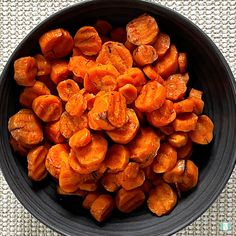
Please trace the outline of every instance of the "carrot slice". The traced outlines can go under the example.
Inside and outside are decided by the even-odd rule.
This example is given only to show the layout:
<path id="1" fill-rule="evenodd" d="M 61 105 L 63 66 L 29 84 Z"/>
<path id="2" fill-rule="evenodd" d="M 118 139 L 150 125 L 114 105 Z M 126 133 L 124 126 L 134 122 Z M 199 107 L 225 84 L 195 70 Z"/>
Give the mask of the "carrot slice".
<path id="1" fill-rule="evenodd" d="M 184 99 L 184 100 L 177 102 L 173 104 L 175 112 L 176 112 L 176 114 L 189 112 L 193 112 L 194 106 L 194 102 L 190 99 Z"/>
<path id="2" fill-rule="evenodd" d="M 104 43 L 100 52 L 96 60 L 97 63 L 104 64 L 104 65 L 109 64 L 113 65 L 117 70 L 121 74 L 127 71 L 127 69 L 131 68 L 133 63 L 132 55 L 131 55 L 129 50 L 121 43 L 111 41 L 107 41 L 109 42 Z"/>
<path id="3" fill-rule="evenodd" d="M 160 216 L 164 215 L 168 213 L 173 209 L 177 202 L 177 195 L 171 187 L 171 186 L 165 183 L 163 183 L 158 185 L 151 191 L 151 192 L 147 201 L 148 207 L 151 211 L 152 212 L 158 216 Z"/>
<path id="4" fill-rule="evenodd" d="M 203 92 L 199 90 L 193 89 L 191 89 L 189 95 L 189 99 L 192 100 L 194 105 L 193 112 L 198 115 L 202 113 L 203 112 L 204 104 L 203 99 L 202 101 L 202 96 Z"/>
<path id="5" fill-rule="evenodd" d="M 56 84 L 57 84 L 62 81 L 68 79 L 68 76 L 69 78 L 71 72 L 68 69 L 68 62 L 64 60 L 60 59 L 62 60 L 56 60 L 52 62 L 52 67 L 50 77 L 52 81 Z"/>
<path id="6" fill-rule="evenodd" d="M 105 190 L 107 190 L 109 192 L 114 192 L 119 189 L 120 186 L 118 178 L 118 174 L 114 173 L 106 173 L 103 177 L 101 181 L 102 184 Z"/>
<path id="7" fill-rule="evenodd" d="M 147 77 L 151 80 L 153 80 L 159 82 L 160 84 L 164 84 L 164 81 L 160 75 L 154 70 L 153 66 L 149 65 L 145 65 L 147 66 L 143 67 L 143 71 Z"/>
<path id="8" fill-rule="evenodd" d="M 129 191 L 126 190 L 122 188 L 123 189 L 120 189 L 116 195 L 115 202 L 116 200 L 116 205 L 119 211 L 120 211 L 124 213 L 129 213 L 133 211 L 143 204 L 145 199 L 145 196 L 142 190 L 138 188 L 138 189 L 129 190 Z"/>
<path id="9" fill-rule="evenodd" d="M 158 135 L 149 127 L 144 127 L 146 128 L 141 128 L 141 130 L 139 134 L 129 143 L 128 147 L 131 153 L 130 158 L 136 162 L 142 163 L 143 162 L 152 156 L 156 156 L 158 150 L 160 146 L 160 139 Z"/>
<path id="10" fill-rule="evenodd" d="M 43 55 L 39 54 L 38 54 L 33 57 L 35 58 L 37 65 L 37 76 L 49 75 L 51 72 L 51 64 Z"/>
<path id="11" fill-rule="evenodd" d="M 169 48 L 170 48 L 170 39 L 169 35 L 168 35 L 164 33 L 160 32 L 158 35 L 156 40 L 153 46 L 156 50 L 158 57 L 160 57 L 160 58 L 164 56 Z"/>
<path id="12" fill-rule="evenodd" d="M 127 84 L 125 85 L 120 88 L 119 87 L 119 92 L 125 97 L 127 105 L 128 104 L 130 104 L 134 102 L 137 97 L 137 91 L 136 87 L 131 84 Z"/>
<path id="13" fill-rule="evenodd" d="M 129 160 L 129 156 L 130 154 L 128 148 L 125 147 L 125 146 L 117 144 L 113 144 L 108 150 L 105 161 L 106 164 L 109 169 L 109 172 L 115 173 L 120 171 L 124 170 L 127 165 L 128 165 Z"/>
<path id="14" fill-rule="evenodd" d="M 140 93 L 135 102 L 135 106 L 142 112 L 151 112 L 155 110 L 160 108 L 164 103 L 166 98 L 166 91 L 165 87 L 156 81 L 151 81 L 144 85 Z"/>
<path id="15" fill-rule="evenodd" d="M 183 114 L 179 114 L 173 122 L 173 126 L 175 130 L 175 131 L 179 131 L 188 132 L 192 130 L 195 130 L 197 124 L 198 116 L 193 113 L 181 113 Z"/>
<path id="16" fill-rule="evenodd" d="M 174 74 L 167 79 L 164 84 L 166 88 L 167 94 L 167 99 L 174 101 L 178 100 L 183 98 L 187 89 L 185 80 L 183 79 L 181 74 Z"/>
<path id="17" fill-rule="evenodd" d="M 193 142 L 204 145 L 207 144 L 208 144 L 212 141 L 213 137 L 213 133 L 214 125 L 213 123 L 209 117 L 205 115 L 202 115 L 198 117 L 198 118 L 195 129 L 189 133 L 189 136 Z"/>
<path id="18" fill-rule="evenodd" d="M 179 147 L 185 146 L 188 140 L 188 136 L 187 133 L 183 132 L 176 132 L 172 134 L 168 137 L 168 142 L 174 147 L 181 148 Z"/>
<path id="19" fill-rule="evenodd" d="M 81 27 L 76 33 L 74 37 L 74 46 L 78 48 L 84 55 L 90 56 L 98 54 L 98 53 L 101 49 L 102 45 L 102 41 L 98 34 L 98 33 L 94 27 L 88 26 L 83 26 L 85 27 Z"/>
<path id="20" fill-rule="evenodd" d="M 150 124 L 156 127 L 160 127 L 165 126 L 171 123 L 176 117 L 176 113 L 173 107 L 173 103 L 169 100 L 165 100 L 164 104 L 157 110 L 153 111 L 149 113 L 147 113 L 147 118 Z"/>
<path id="21" fill-rule="evenodd" d="M 84 199 L 82 205 L 82 207 L 88 210 L 90 210 L 91 206 L 95 200 L 99 197 L 99 194 L 96 192 L 90 192 L 92 193 L 88 193 Z"/>
<path id="22" fill-rule="evenodd" d="M 126 144 L 130 142 L 135 136 L 138 131 L 140 124 L 139 126 L 139 121 L 133 109 L 127 109 L 127 112 L 128 120 L 124 125 L 123 127 L 115 129 L 115 130 L 105 132 L 108 134 L 108 135 L 114 142 L 122 144 Z"/>
<path id="23" fill-rule="evenodd" d="M 74 149 L 85 146 L 91 142 L 92 138 L 90 132 L 87 128 L 83 128 L 85 129 L 82 129 L 78 131 L 70 137 L 69 142 L 69 146 L 73 149 Z"/>
<path id="24" fill-rule="evenodd" d="M 151 64 L 155 61 L 157 60 L 158 56 L 154 47 L 150 45 L 141 45 L 134 49 L 133 54 L 133 58 L 137 65 L 142 66 L 149 64 Z"/>
<path id="25" fill-rule="evenodd" d="M 162 143 L 155 159 L 154 160 L 152 164 L 153 170 L 156 173 L 163 173 L 170 170 L 175 167 L 177 160 L 177 153 L 175 149 L 170 145 L 166 143 L 163 144 Z"/>
<path id="26" fill-rule="evenodd" d="M 175 46 L 175 45 L 172 44 L 167 52 L 161 60 L 156 63 L 155 68 L 155 69 L 160 76 L 164 78 L 166 78 L 172 74 L 176 73 L 178 69 L 178 52 Z"/>
<path id="27" fill-rule="evenodd" d="M 157 34 L 158 34 L 159 30 L 157 23 L 155 19 L 149 15 L 145 14 L 142 15 L 134 19 L 128 23 L 126 27 L 127 33 L 127 37 L 128 41 L 136 45 L 143 45 L 152 43 L 156 38 Z"/>

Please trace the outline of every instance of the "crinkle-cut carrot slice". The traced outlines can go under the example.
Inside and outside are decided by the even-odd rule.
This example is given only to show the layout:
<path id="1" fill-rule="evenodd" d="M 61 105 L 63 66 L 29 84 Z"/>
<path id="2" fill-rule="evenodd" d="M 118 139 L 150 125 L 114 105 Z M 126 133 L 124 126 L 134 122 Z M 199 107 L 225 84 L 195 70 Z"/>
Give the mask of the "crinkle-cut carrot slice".
<path id="1" fill-rule="evenodd" d="M 156 21 L 154 18 L 147 14 L 144 14 L 134 19 L 127 24 L 126 29 L 127 33 L 127 37 L 128 41 L 136 45 L 144 45 L 152 43 L 156 38 L 159 32 L 159 29 Z"/>
<path id="2" fill-rule="evenodd" d="M 170 47 L 170 39 L 169 35 L 168 35 L 164 33 L 160 32 L 158 35 L 156 40 L 154 44 L 153 45 L 153 46 L 156 50 L 156 52 L 158 56 L 158 57 L 162 58 L 166 53 Z"/>
<path id="3" fill-rule="evenodd" d="M 97 63 L 104 64 L 104 65 L 109 64 L 113 65 L 117 70 L 118 72 L 122 74 L 132 67 L 133 63 L 133 61 L 132 56 L 130 52 L 123 44 L 118 42 L 109 41 L 105 43 L 104 43 L 100 52 L 96 60 Z"/>
<path id="4" fill-rule="evenodd" d="M 158 74 L 165 79 L 166 78 L 172 74 L 176 73 L 178 69 L 178 52 L 175 46 L 175 45 L 172 44 L 167 52 L 159 62 L 158 60 L 154 67 Z"/>
<path id="5" fill-rule="evenodd" d="M 137 65 L 142 66 L 149 64 L 151 64 L 155 61 L 157 60 L 158 56 L 154 47 L 150 45 L 141 45 L 134 49 L 133 54 L 133 59 Z"/>
<path id="6" fill-rule="evenodd" d="M 173 103 L 169 100 L 165 100 L 164 104 L 158 109 L 153 111 L 149 113 L 147 113 L 147 118 L 150 124 L 156 127 L 160 127 L 165 126 L 169 124 L 173 121 L 174 121 L 176 117 L 176 113 L 173 107 Z"/>
<path id="7" fill-rule="evenodd" d="M 111 139 L 115 142 L 121 144 L 126 144 L 130 142 L 135 136 L 137 133 L 140 126 L 139 123 L 139 121 L 134 110 L 132 109 L 127 109 L 127 112 L 128 120 L 123 127 L 115 129 L 116 130 L 108 131 L 106 132 Z"/>
<path id="8" fill-rule="evenodd" d="M 167 143 L 163 143 L 165 144 L 161 144 L 160 148 L 152 164 L 153 171 L 156 173 L 163 173 L 170 170 L 175 167 L 177 160 L 177 154 L 176 150 L 172 146 Z"/>
<path id="9" fill-rule="evenodd" d="M 208 144 L 212 141 L 213 137 L 213 133 L 214 125 L 210 118 L 206 115 L 202 115 L 198 117 L 198 118 L 195 129 L 189 133 L 189 136 L 194 143 L 196 143 L 204 145 Z"/>
<path id="10" fill-rule="evenodd" d="M 158 216 L 160 216 L 164 215 L 168 213 L 173 209 L 177 202 L 177 195 L 170 185 L 166 184 L 168 183 L 163 183 L 158 185 L 150 192 L 150 193 L 149 197 L 147 201 L 148 208 L 155 214 Z"/>
<path id="11" fill-rule="evenodd" d="M 162 85 L 156 81 L 151 81 L 149 82 L 143 86 L 139 95 L 135 101 L 135 106 L 142 112 L 151 112 L 158 109 L 164 104 L 166 97 L 166 88 Z"/>
<path id="12" fill-rule="evenodd" d="M 198 116 L 196 114 L 192 113 L 181 113 L 183 114 L 179 114 L 173 122 L 173 126 L 175 130 L 175 131 L 179 131 L 188 132 L 194 130 L 195 130 L 197 124 Z"/>
<path id="13" fill-rule="evenodd" d="M 102 45 L 102 41 L 98 34 L 98 33 L 94 27 L 90 26 L 83 26 L 85 27 L 81 27 L 76 33 L 74 37 L 74 46 L 78 48 L 84 55 L 91 56 L 98 54 L 98 53 L 101 49 Z"/>
<path id="14" fill-rule="evenodd" d="M 51 30 L 45 33 L 40 37 L 39 42 L 40 47 L 42 52 L 46 59 L 52 60 L 64 57 L 71 53 L 73 48 L 74 42 L 69 32 L 61 28 Z"/>
<path id="15" fill-rule="evenodd" d="M 154 130 L 149 127 L 144 127 L 146 128 L 141 128 L 141 130 L 139 134 L 129 143 L 128 147 L 130 151 L 130 159 L 134 160 L 136 162 L 141 163 L 143 162 L 152 156 L 156 156 L 158 150 L 160 146 L 160 138 L 154 131 Z"/>
<path id="16" fill-rule="evenodd" d="M 82 207 L 88 210 L 90 210 L 92 203 L 98 198 L 99 194 L 100 193 L 95 192 L 91 192 L 87 194 L 84 199 L 82 205 Z"/>
<path id="17" fill-rule="evenodd" d="M 89 69 L 88 69 L 84 79 L 84 87 L 86 90 L 87 91 L 95 94 L 102 90 L 105 91 L 111 91 L 115 89 L 116 87 L 116 78 L 118 77 L 119 73 L 113 65 L 98 65 Z"/>
<path id="18" fill-rule="evenodd" d="M 74 56 L 70 58 L 68 66 L 68 70 L 72 71 L 75 76 L 80 77 L 84 79 L 85 75 L 87 72 L 87 70 L 95 66 L 97 64 L 92 60 L 88 59 L 83 56 Z"/>

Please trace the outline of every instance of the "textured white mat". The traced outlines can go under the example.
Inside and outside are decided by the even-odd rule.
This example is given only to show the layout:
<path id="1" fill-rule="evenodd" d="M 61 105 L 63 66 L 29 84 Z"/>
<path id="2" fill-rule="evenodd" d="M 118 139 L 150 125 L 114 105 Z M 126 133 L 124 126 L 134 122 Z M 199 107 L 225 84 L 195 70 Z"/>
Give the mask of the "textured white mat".
<path id="1" fill-rule="evenodd" d="M 187 17 L 195 23 L 211 37 L 226 58 L 236 78 L 236 0 L 230 0 L 162 0 L 158 1 L 153 0 L 153 2 L 158 2 L 179 12 Z M 60 9 L 80 1 L 60 0 L 49 1 L 43 0 L 0 0 L 0 74 L 10 55 L 18 44 L 27 34 L 34 27 L 48 16 Z M 189 236 L 230 235 L 236 235 L 236 168 L 224 190 L 209 210 L 193 223 L 175 235 Z M 24 209 L 12 193 L 4 179 L 0 170 L 0 235 L 4 236 L 27 235 L 39 236 L 59 235 L 49 229 L 37 220 L 29 213 Z M 225 221 L 231 223 L 232 230 L 227 231 L 220 230 L 220 223 Z"/>

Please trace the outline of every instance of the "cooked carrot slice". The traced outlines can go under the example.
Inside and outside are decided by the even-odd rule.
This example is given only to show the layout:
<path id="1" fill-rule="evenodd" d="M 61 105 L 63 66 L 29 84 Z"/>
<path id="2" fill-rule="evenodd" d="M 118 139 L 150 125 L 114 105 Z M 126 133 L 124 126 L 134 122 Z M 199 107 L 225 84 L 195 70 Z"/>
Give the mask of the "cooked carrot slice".
<path id="1" fill-rule="evenodd" d="M 202 101 L 202 96 L 203 92 L 199 90 L 193 89 L 191 89 L 189 95 L 189 99 L 192 100 L 194 105 L 193 112 L 198 115 L 202 113 L 203 112 L 204 104 L 203 99 Z"/>
<path id="2" fill-rule="evenodd" d="M 67 144 L 56 144 L 50 148 L 47 154 L 45 165 L 48 171 L 51 175 L 57 179 L 59 178 L 60 171 L 61 169 L 62 163 L 66 163 L 68 162 L 69 148 Z"/>
<path id="3" fill-rule="evenodd" d="M 133 58 L 137 65 L 142 66 L 149 64 L 151 64 L 155 61 L 157 60 L 158 56 L 154 47 L 150 45 L 141 45 L 134 49 L 133 54 Z"/>
<path id="4" fill-rule="evenodd" d="M 192 153 L 192 145 L 193 147 L 191 139 L 189 138 L 186 144 L 186 145 L 183 146 L 177 149 L 177 155 L 178 159 L 188 159 Z"/>
<path id="5" fill-rule="evenodd" d="M 32 103 L 35 98 L 41 95 L 50 95 L 50 91 L 45 84 L 39 81 L 36 81 L 34 85 L 31 87 L 25 87 L 23 91 L 21 92 L 19 100 L 20 104 L 25 107 L 30 108 L 32 107 Z"/>
<path id="6" fill-rule="evenodd" d="M 145 74 L 150 80 L 154 80 L 160 83 L 160 84 L 164 84 L 164 81 L 160 75 L 154 70 L 153 66 L 149 65 L 145 65 L 147 66 L 143 67 L 143 71 Z"/>
<path id="7" fill-rule="evenodd" d="M 42 52 L 45 57 L 45 58 L 50 60 L 60 58 L 66 56 L 71 52 L 72 52 L 73 46 L 74 44 L 73 39 L 69 33 L 69 32 L 63 29 L 59 28 L 59 29 L 50 30 L 42 35 L 39 40 L 39 44 Z"/>
<path id="8" fill-rule="evenodd" d="M 51 64 L 43 55 L 39 54 L 38 54 L 33 57 L 35 58 L 37 65 L 37 76 L 49 75 L 51 72 Z"/>
<path id="9" fill-rule="evenodd" d="M 101 194 L 92 204 L 90 210 L 91 215 L 99 222 L 105 221 L 111 214 L 114 206 L 114 202 L 112 197 L 110 195 L 106 194 Z"/>
<path id="10" fill-rule="evenodd" d="M 182 191 L 187 191 L 191 189 L 196 186 L 196 185 L 198 181 L 198 168 L 191 160 L 187 160 L 186 163 L 186 167 L 183 175 L 182 176 L 180 181 L 177 186 Z"/>
<path id="11" fill-rule="evenodd" d="M 127 37 L 128 41 L 136 45 L 144 45 L 152 43 L 156 38 L 157 34 L 158 36 L 159 29 L 157 23 L 155 19 L 149 15 L 145 14 L 142 15 L 134 19 L 128 23 L 126 27 L 127 33 Z"/>
<path id="12" fill-rule="evenodd" d="M 165 126 L 169 124 L 176 118 L 176 114 L 174 109 L 173 107 L 173 103 L 169 100 L 165 100 L 164 104 L 157 110 L 153 111 L 149 113 L 147 113 L 147 118 L 150 124 L 156 127 L 160 127 Z"/>
<path id="13" fill-rule="evenodd" d="M 116 92 L 111 92 L 109 98 L 109 105 L 107 113 L 107 117 L 110 123 L 115 127 L 119 128 L 121 127 L 127 122 L 126 101 L 125 97 L 119 92 L 114 91 Z"/>
<path id="14" fill-rule="evenodd" d="M 14 151 L 15 152 L 24 157 L 26 157 L 30 149 L 31 148 L 27 146 L 29 145 L 26 146 L 20 142 L 16 140 L 11 136 L 10 137 L 9 142 Z"/>
<path id="15" fill-rule="evenodd" d="M 8 129 L 14 139 L 18 142 L 24 146 L 33 145 L 40 143 L 43 139 L 43 133 L 41 123 L 37 116 L 34 114 L 32 110 L 28 109 L 21 109 L 21 110 L 9 118 L 8 125 Z"/>
<path id="16" fill-rule="evenodd" d="M 135 86 L 136 88 L 143 85 L 147 82 L 143 73 L 142 70 L 136 67 L 131 67 L 133 68 L 128 69 L 125 73 L 117 77 L 117 83 L 119 88 L 127 84 L 131 84 Z"/>
<path id="17" fill-rule="evenodd" d="M 57 186 L 57 194 L 65 196 L 65 195 L 68 196 L 74 196 L 85 197 L 87 195 L 87 191 L 82 190 L 78 189 L 76 191 L 72 192 L 66 192 L 63 190 L 62 189 L 60 186 Z"/>
<path id="18" fill-rule="evenodd" d="M 106 173 L 103 177 L 101 181 L 102 184 L 105 190 L 107 190 L 109 192 L 114 192 L 119 189 L 120 186 L 118 178 L 118 174 L 114 173 Z"/>
<path id="19" fill-rule="evenodd" d="M 160 146 L 160 139 L 158 135 L 149 127 L 144 127 L 146 128 L 141 128 L 141 130 L 139 134 L 129 143 L 128 147 L 131 153 L 130 158 L 136 162 L 142 163 L 143 162 L 148 158 L 150 158 L 152 156 L 156 156 L 158 150 Z"/>
<path id="20" fill-rule="evenodd" d="M 80 164 L 85 167 L 89 167 L 91 165 L 97 165 L 101 163 L 105 158 L 108 146 L 106 139 L 99 135 L 92 134 L 92 140 L 90 143 L 83 147 L 78 148 L 75 150 L 76 156 Z"/>
<path id="21" fill-rule="evenodd" d="M 178 74 L 174 74 L 167 79 L 164 84 L 166 88 L 167 92 L 167 99 L 174 101 L 178 100 L 183 98 L 187 89 L 185 81 L 182 79 L 182 75 Z"/>
<path id="22" fill-rule="evenodd" d="M 212 141 L 213 137 L 213 133 L 214 125 L 213 123 L 209 117 L 205 115 L 202 115 L 198 117 L 198 118 L 195 129 L 189 133 L 189 136 L 193 142 L 204 145 L 207 144 L 208 144 Z"/>
<path id="23" fill-rule="evenodd" d="M 137 90 L 135 86 L 131 84 L 127 84 L 125 85 L 120 88 L 119 87 L 119 92 L 125 97 L 127 105 L 128 104 L 130 104 L 134 102 L 137 97 Z"/>
<path id="24" fill-rule="evenodd" d="M 100 36 L 106 36 L 110 33 L 112 29 L 112 25 L 108 22 L 105 20 L 100 19 L 96 20 L 96 21 L 94 26 Z"/>
<path id="25" fill-rule="evenodd" d="M 155 110 L 160 108 L 164 103 L 166 98 L 166 91 L 165 87 L 156 81 L 151 81 L 144 85 L 140 93 L 135 102 L 135 106 L 142 112 L 151 112 Z"/>
<path id="26" fill-rule="evenodd" d="M 65 106 L 65 110 L 72 116 L 76 116 L 79 117 L 84 113 L 87 108 L 87 104 L 85 99 L 84 98 L 82 94 L 77 93 L 75 94 L 74 94 L 70 97 L 69 98 Z"/>
<path id="27" fill-rule="evenodd" d="M 181 147 L 185 145 L 186 145 L 187 141 L 188 141 L 188 137 L 187 133 L 178 131 L 179 132 L 176 132 L 172 134 L 168 137 L 168 142 L 174 147 L 180 148 Z"/>
<path id="28" fill-rule="evenodd" d="M 193 113 L 182 113 L 177 116 L 173 123 L 173 128 L 174 126 L 175 131 L 179 131 L 188 132 L 192 130 L 195 130 L 197 124 L 198 116 Z"/>
<path id="29" fill-rule="evenodd" d="M 79 189 L 79 185 L 83 180 L 84 176 L 74 171 L 67 162 L 63 162 L 61 165 L 59 177 L 59 185 L 61 189 L 65 192 L 70 193 L 72 193 L 78 190 Z"/>
<path id="30" fill-rule="evenodd" d="M 168 213 L 173 209 L 177 202 L 177 195 L 173 189 L 172 190 L 171 186 L 166 183 L 162 183 L 162 184 L 157 185 L 151 192 L 147 201 L 148 208 L 155 214 L 158 216 L 160 216 L 164 215 Z"/>
<path id="31" fill-rule="evenodd" d="M 82 78 L 84 78 L 86 73 L 87 73 L 87 70 L 91 68 L 97 64 L 92 60 L 88 59 L 83 56 L 74 56 L 70 58 L 68 66 L 68 70 L 72 71 L 75 76 Z"/>
<path id="32" fill-rule="evenodd" d="M 88 181 L 83 182 L 79 184 L 79 189 L 90 192 L 96 191 L 98 187 L 97 183 L 96 182 L 92 180 L 88 180 Z"/>
<path id="33" fill-rule="evenodd" d="M 116 195 L 115 202 L 116 200 L 116 205 L 119 211 L 120 211 L 124 213 L 129 213 L 133 211 L 143 204 L 145 199 L 145 196 L 142 190 L 138 188 L 138 189 L 129 190 L 129 191 L 126 190 L 122 188 L 123 189 L 120 189 Z"/>
<path id="34" fill-rule="evenodd" d="M 163 173 L 170 170 L 175 167 L 177 160 L 177 153 L 175 149 L 170 145 L 166 143 L 163 144 L 162 143 L 155 159 L 154 160 L 152 164 L 153 170 L 156 173 Z"/>
<path id="35" fill-rule="evenodd" d="M 129 50 L 121 43 L 111 41 L 107 41 L 109 42 L 104 43 L 100 52 L 96 60 L 97 63 L 104 64 L 104 65 L 109 64 L 113 65 L 117 70 L 121 74 L 127 71 L 127 69 L 131 68 L 133 63 L 132 55 L 131 55 Z"/>
<path id="36" fill-rule="evenodd" d="M 70 147 L 73 149 L 74 149 L 85 146 L 90 143 L 92 139 L 91 136 L 90 131 L 86 128 L 83 129 L 78 131 L 70 137 L 69 142 Z"/>
<path id="37" fill-rule="evenodd" d="M 168 124 L 169 125 L 159 127 L 159 129 L 162 133 L 166 135 L 170 135 L 174 133 L 175 131 L 173 127 L 172 123 Z"/>
<path id="38" fill-rule="evenodd" d="M 190 99 L 184 99 L 184 100 L 177 102 L 173 104 L 175 112 L 176 112 L 176 114 L 189 112 L 193 112 L 194 106 L 194 102 Z"/>
<path id="39" fill-rule="evenodd" d="M 47 171 L 45 165 L 45 161 L 48 151 L 48 147 L 44 145 L 40 145 L 42 146 L 37 146 L 37 147 L 30 150 L 27 156 L 28 170 L 28 177 L 35 181 L 40 181 L 44 179 L 47 175 Z"/>
<path id="40" fill-rule="evenodd" d="M 160 32 L 158 35 L 156 40 L 153 46 L 156 50 L 158 57 L 160 57 L 160 58 L 164 56 L 169 48 L 170 48 L 170 39 L 169 35 L 168 35 L 164 33 Z"/>
<path id="41" fill-rule="evenodd" d="M 68 79 L 63 81 L 62 81 L 57 85 L 57 89 L 59 97 L 64 101 L 67 102 L 70 97 L 75 94 L 79 92 L 80 90 L 79 86 L 78 85 L 74 80 Z"/>
<path id="42" fill-rule="evenodd" d="M 108 150 L 105 161 L 106 164 L 109 169 L 109 172 L 115 173 L 121 171 L 125 169 L 125 168 L 128 164 L 129 160 L 129 156 L 130 154 L 128 148 L 122 145 L 117 144 L 113 144 Z"/>
<path id="43" fill-rule="evenodd" d="M 60 131 L 62 135 L 66 138 L 70 138 L 73 134 L 79 130 L 83 129 L 84 128 L 88 128 L 88 121 L 87 114 L 83 114 L 82 116 L 78 117 L 69 115 L 69 113 L 65 112 L 63 112 L 60 118 Z"/>
<path id="44" fill-rule="evenodd" d="M 182 73 L 182 74 L 186 72 L 187 66 L 187 54 L 185 53 L 179 53 L 178 60 L 178 62 L 180 73 Z"/>
<path id="45" fill-rule="evenodd" d="M 176 72 L 178 69 L 178 52 L 175 46 L 175 45 L 172 44 L 167 52 L 160 61 L 157 62 L 155 66 L 155 69 L 160 76 L 164 78 L 166 78 L 172 74 L 176 73 Z"/>
<path id="46" fill-rule="evenodd" d="M 61 101 L 57 96 L 51 95 L 41 95 L 34 99 L 32 104 L 32 108 L 35 113 L 39 118 L 45 122 L 49 122 L 59 120 L 62 112 L 62 105 Z"/>
<path id="47" fill-rule="evenodd" d="M 124 125 L 123 127 L 115 129 L 115 130 L 105 132 L 108 134 L 108 135 L 114 142 L 122 144 L 126 144 L 130 142 L 135 136 L 138 131 L 140 124 L 139 126 L 139 121 L 133 109 L 127 109 L 127 112 L 128 120 Z"/>
<path id="48" fill-rule="evenodd" d="M 55 121 L 57 122 L 50 122 L 45 124 L 44 128 L 44 132 L 45 136 L 47 139 L 49 141 L 55 144 L 57 144 L 65 142 L 65 138 L 63 136 L 60 131 L 60 121 Z"/>
<path id="49" fill-rule="evenodd" d="M 94 27 L 88 26 L 83 26 L 85 27 L 81 27 L 76 33 L 74 37 L 74 46 L 78 48 L 84 55 L 90 56 L 98 54 L 98 53 L 101 49 L 102 45 L 102 41 L 98 34 L 98 33 Z"/>
<path id="50" fill-rule="evenodd" d="M 129 53 L 132 53 L 136 47 L 137 46 L 133 44 L 127 40 L 126 40 L 124 44 L 126 48 L 131 52 Z"/>
<path id="51" fill-rule="evenodd" d="M 182 159 L 183 160 L 178 160 L 174 168 L 168 171 L 163 174 L 163 180 L 168 183 L 175 183 L 179 182 L 185 170 L 185 167 L 186 161 Z"/>
<path id="52" fill-rule="evenodd" d="M 84 79 L 84 87 L 86 90 L 87 91 L 95 94 L 99 92 L 101 90 L 107 91 L 111 91 L 115 89 L 116 87 L 116 79 L 119 74 L 119 73 L 113 65 L 98 65 L 89 69 L 88 69 L 87 73 Z"/>
<path id="53" fill-rule="evenodd" d="M 68 79 L 68 76 L 69 78 L 71 72 L 68 69 L 68 62 L 64 60 L 56 60 L 52 62 L 52 67 L 50 76 L 52 81 L 56 84 L 57 84 L 62 81 Z"/>
<path id="54" fill-rule="evenodd" d="M 92 193 L 88 193 L 84 199 L 82 205 L 82 207 L 88 210 L 90 210 L 92 203 L 98 198 L 99 194 L 96 192 L 90 192 Z"/>
<path id="55" fill-rule="evenodd" d="M 86 175 L 90 174 L 95 171 L 99 169 L 100 166 L 96 164 L 97 165 L 92 165 L 85 167 L 80 164 L 76 155 L 75 148 L 73 151 L 71 148 L 68 159 L 70 167 L 76 172 L 80 174 Z"/>
<path id="56" fill-rule="evenodd" d="M 111 40 L 116 42 L 125 43 L 127 39 L 127 35 L 126 30 L 124 27 L 116 27 L 118 28 L 114 28 L 111 32 Z"/>
<path id="57" fill-rule="evenodd" d="M 17 59 L 14 63 L 14 79 L 18 85 L 27 86 L 33 86 L 36 81 L 35 78 L 37 74 L 37 65 L 36 60 L 32 57 L 24 57 Z"/>

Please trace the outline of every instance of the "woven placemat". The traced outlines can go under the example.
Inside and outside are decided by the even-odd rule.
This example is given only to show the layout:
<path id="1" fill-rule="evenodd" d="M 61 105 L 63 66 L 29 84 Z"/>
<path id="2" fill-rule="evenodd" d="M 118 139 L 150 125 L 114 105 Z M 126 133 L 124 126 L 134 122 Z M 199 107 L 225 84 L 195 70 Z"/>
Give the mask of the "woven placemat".
<path id="1" fill-rule="evenodd" d="M 236 77 L 236 0 L 193 0 L 167 0 L 155 1 L 177 11 L 191 20 L 207 33 L 216 44 L 224 55 Z M 39 0 L 0 0 L 0 72 L 2 71 L 9 57 L 17 45 L 27 34 L 31 30 L 40 22 L 52 13 L 80 1 L 58 0 L 51 1 Z M 181 236 L 192 235 L 198 236 L 211 235 L 236 235 L 236 168 L 224 190 L 209 210 L 202 215 L 199 219 L 175 235 Z M 42 224 L 29 213 L 24 208 L 15 197 L 11 191 L 0 171 L 0 235 L 4 236 L 27 235 L 59 235 Z"/>

